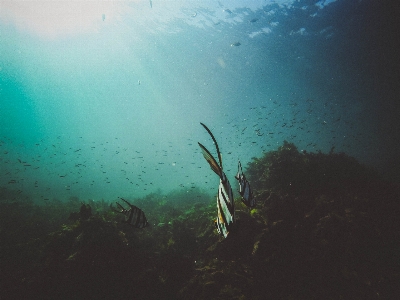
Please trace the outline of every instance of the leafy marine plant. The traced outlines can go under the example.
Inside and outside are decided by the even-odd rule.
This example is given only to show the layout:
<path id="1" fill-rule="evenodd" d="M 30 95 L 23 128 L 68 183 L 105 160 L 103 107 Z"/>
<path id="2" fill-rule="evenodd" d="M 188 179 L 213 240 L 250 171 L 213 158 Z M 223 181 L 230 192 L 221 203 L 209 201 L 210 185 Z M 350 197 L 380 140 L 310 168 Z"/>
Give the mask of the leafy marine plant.
<path id="1" fill-rule="evenodd" d="M 304 162 L 295 145 L 286 141 L 284 141 L 283 145 L 279 147 L 277 151 L 271 151 L 267 152 L 260 158 L 253 157 L 251 162 L 248 163 L 247 173 L 249 179 L 255 191 L 272 190 L 276 191 L 283 190 L 287 190 L 302 175 L 298 173 L 303 169 Z"/>
<path id="2" fill-rule="evenodd" d="M 207 238 L 210 246 L 202 257 L 197 260 L 195 274 L 179 293 L 180 300 L 195 296 L 201 299 L 213 298 L 224 299 L 240 298 L 263 299 L 304 299 L 373 298 L 377 295 L 393 296 L 399 289 L 386 278 L 399 278 L 399 271 L 384 267 L 394 263 L 393 255 L 400 247 L 395 237 L 397 233 L 393 231 L 394 225 L 400 226 L 396 210 L 399 198 L 398 188 L 382 181 L 375 171 L 343 153 L 334 153 L 333 149 L 327 154 L 320 152 L 315 153 L 299 152 L 294 144 L 286 142 L 276 150 L 266 153 L 260 158 L 253 158 L 246 172 L 258 199 L 256 208 L 249 210 L 238 202 L 236 213 L 239 223 L 232 236 L 222 242 Z"/>
<path id="3" fill-rule="evenodd" d="M 376 297 L 377 293 L 389 299 L 395 287 L 391 278 L 400 278 L 398 270 L 389 266 L 396 266 L 399 246 L 396 229 L 400 226 L 397 212 L 399 193 L 393 186 L 381 182 L 374 172 L 343 153 L 300 153 L 293 144 L 285 142 L 278 150 L 266 153 L 260 158 L 254 158 L 245 171 L 258 198 L 257 205 L 250 209 L 238 198 L 235 202 L 237 221 L 228 240 L 218 235 L 214 224 L 216 208 L 215 198 L 194 189 L 190 192 L 179 190 L 166 194 L 159 192 L 140 198 L 126 198 L 145 212 L 151 226 L 141 229 L 135 228 L 123 222 L 124 216 L 109 209 L 109 203 L 122 200 L 98 201 L 82 201 L 75 196 L 65 202 L 55 199 L 46 201 L 45 205 L 37 205 L 28 199 L 0 201 L 0 218 L 3 260 L 0 278 L 5 288 L 0 292 L 31 298 L 56 298 L 61 294 L 66 298 L 128 298 L 134 296 L 139 299 L 266 299 L 337 299 L 341 298 L 368 299 Z M 68 221 L 70 213 L 77 217 Z"/>
<path id="4" fill-rule="evenodd" d="M 276 150 L 265 153 L 261 158 L 253 158 L 249 164 L 247 169 L 248 177 L 254 189 L 260 193 L 266 191 L 284 195 L 287 194 L 296 196 L 303 195 L 314 195 L 324 194 L 333 195 L 356 190 L 360 192 L 372 180 L 377 176 L 376 172 L 369 167 L 362 165 L 353 158 L 343 153 L 333 153 L 333 147 L 327 155 L 319 151 L 315 153 L 303 151 L 299 152 L 296 146 L 284 140 L 283 145 Z"/>

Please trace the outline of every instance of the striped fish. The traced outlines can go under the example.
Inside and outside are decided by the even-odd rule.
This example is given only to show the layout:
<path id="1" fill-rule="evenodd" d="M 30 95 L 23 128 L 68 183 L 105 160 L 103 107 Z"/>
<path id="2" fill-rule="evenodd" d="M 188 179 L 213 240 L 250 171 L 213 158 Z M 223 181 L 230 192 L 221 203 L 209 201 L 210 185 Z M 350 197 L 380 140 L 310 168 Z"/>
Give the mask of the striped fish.
<path id="1" fill-rule="evenodd" d="M 238 161 L 238 172 L 236 176 L 234 177 L 238 180 L 239 186 L 239 192 L 242 198 L 242 202 L 247 206 L 249 207 L 253 207 L 256 205 L 256 201 L 253 195 L 253 193 L 249 182 L 246 178 L 242 170 L 242 167 L 240 161 Z"/>
<path id="2" fill-rule="evenodd" d="M 135 206 L 130 204 L 129 202 L 122 198 L 120 199 L 130 206 L 130 209 L 125 209 L 122 205 L 117 202 L 116 203 L 120 210 L 120 211 L 116 210 L 110 205 L 111 209 L 117 213 L 121 213 L 125 215 L 125 222 L 134 227 L 139 228 L 143 228 L 149 225 L 145 216 L 144 212 L 139 208 Z"/>
<path id="3" fill-rule="evenodd" d="M 223 170 L 222 164 L 222 160 L 218 145 L 213 135 L 206 125 L 200 123 L 207 131 L 212 138 L 215 144 L 218 156 L 219 164 L 207 149 L 200 143 L 198 143 L 202 151 L 203 156 L 209 164 L 212 170 L 220 177 L 220 181 L 218 190 L 217 201 L 217 208 L 218 214 L 216 222 L 217 231 L 221 234 L 226 238 L 228 235 L 234 222 L 234 201 L 232 189 L 230 184 Z"/>

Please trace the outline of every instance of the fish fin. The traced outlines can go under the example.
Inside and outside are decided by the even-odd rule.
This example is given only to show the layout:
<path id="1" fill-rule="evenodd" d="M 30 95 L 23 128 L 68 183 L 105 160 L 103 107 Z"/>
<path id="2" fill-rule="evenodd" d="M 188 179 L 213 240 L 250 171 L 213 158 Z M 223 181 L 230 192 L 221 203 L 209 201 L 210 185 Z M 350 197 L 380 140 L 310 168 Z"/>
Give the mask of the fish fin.
<path id="1" fill-rule="evenodd" d="M 215 138 L 209 128 L 204 124 L 200 122 L 200 123 L 207 131 L 210 135 L 215 144 L 216 148 L 219 161 L 219 164 L 222 171 L 222 157 L 219 149 L 218 144 Z"/>
<path id="2" fill-rule="evenodd" d="M 116 202 L 117 206 L 122 210 L 120 212 L 127 210 L 120 204 L 121 203 Z"/>
<path id="3" fill-rule="evenodd" d="M 126 200 L 122 198 L 119 198 L 131 207 L 135 207 L 135 206 L 131 204 Z"/>
<path id="4" fill-rule="evenodd" d="M 222 170 L 221 168 L 216 161 L 209 151 L 200 143 L 198 143 L 202 151 L 202 154 L 209 164 L 212 170 L 221 178 L 222 178 Z"/>

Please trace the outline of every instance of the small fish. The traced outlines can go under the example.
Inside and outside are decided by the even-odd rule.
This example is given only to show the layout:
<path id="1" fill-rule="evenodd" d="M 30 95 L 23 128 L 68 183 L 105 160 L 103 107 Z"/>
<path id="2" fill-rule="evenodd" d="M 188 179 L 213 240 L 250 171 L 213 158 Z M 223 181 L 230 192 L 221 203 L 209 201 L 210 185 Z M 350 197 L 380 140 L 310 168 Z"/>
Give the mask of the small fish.
<path id="1" fill-rule="evenodd" d="M 220 181 L 218 190 L 217 201 L 217 213 L 218 211 L 217 219 L 215 222 L 218 233 L 222 234 L 226 238 L 228 235 L 234 222 L 234 201 L 232 189 L 230 184 L 223 170 L 222 164 L 222 160 L 218 145 L 213 135 L 206 125 L 202 123 L 200 123 L 207 131 L 212 138 L 215 144 L 217 152 L 219 164 L 207 149 L 200 143 L 198 143 L 202 151 L 203 156 L 209 164 L 212 170 L 220 177 Z"/>
<path id="2" fill-rule="evenodd" d="M 239 159 L 238 164 L 238 172 L 236 176 L 234 177 L 238 180 L 239 186 L 239 193 L 242 197 L 242 201 L 245 205 L 249 207 L 253 207 L 256 205 L 256 201 L 253 195 L 253 193 L 250 184 L 243 173 L 241 164 Z"/>
<path id="3" fill-rule="evenodd" d="M 250 23 L 254 23 L 258 21 L 258 18 L 254 18 L 249 21 Z"/>
<path id="4" fill-rule="evenodd" d="M 120 199 L 130 206 L 130 209 L 125 209 L 122 205 L 117 202 L 116 201 L 117 206 L 122 210 L 119 211 L 114 209 L 111 203 L 110 207 L 114 212 L 121 213 L 125 215 L 125 222 L 134 227 L 139 228 L 143 228 L 149 225 L 144 213 L 141 209 L 135 206 L 130 204 L 129 202 L 122 198 Z"/>
<path id="5" fill-rule="evenodd" d="M 150 5 L 151 9 L 153 4 L 152 1 L 153 0 L 149 0 Z"/>
<path id="6" fill-rule="evenodd" d="M 242 44 L 239 42 L 235 42 L 231 44 L 231 47 L 235 46 L 239 46 Z"/>
<path id="7" fill-rule="evenodd" d="M 232 14 L 232 11 L 229 9 L 224 9 L 223 11 L 227 12 L 228 14 Z"/>

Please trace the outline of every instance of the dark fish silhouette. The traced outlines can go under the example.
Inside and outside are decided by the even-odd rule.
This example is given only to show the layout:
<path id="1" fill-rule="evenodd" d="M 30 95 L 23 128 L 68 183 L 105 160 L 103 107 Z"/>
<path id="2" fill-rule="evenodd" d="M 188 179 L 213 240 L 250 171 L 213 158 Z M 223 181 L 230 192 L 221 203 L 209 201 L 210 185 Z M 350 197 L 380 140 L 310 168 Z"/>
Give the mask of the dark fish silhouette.
<path id="1" fill-rule="evenodd" d="M 207 149 L 200 143 L 198 143 L 202 151 L 202 154 L 209 164 L 212 170 L 220 177 L 220 181 L 218 190 L 217 201 L 217 208 L 218 214 L 216 222 L 217 231 L 221 234 L 226 238 L 227 237 L 234 222 L 234 201 L 232 189 L 230 184 L 223 170 L 222 164 L 222 160 L 218 145 L 213 135 L 206 125 L 200 123 L 207 131 L 212 138 L 215 144 L 217 152 L 219 163 L 218 163 Z"/>
<path id="2" fill-rule="evenodd" d="M 234 177 L 238 180 L 239 184 L 239 192 L 242 198 L 243 203 L 247 206 L 249 207 L 253 207 L 256 205 L 256 201 L 253 195 L 253 193 L 250 184 L 246 178 L 242 170 L 242 167 L 240 161 L 238 161 L 238 172 L 236 176 Z"/>
<path id="3" fill-rule="evenodd" d="M 125 222 L 134 227 L 139 228 L 143 228 L 149 225 L 145 216 L 144 212 L 139 208 L 135 206 L 130 204 L 129 202 L 124 199 L 121 198 L 124 202 L 130 206 L 130 209 L 125 209 L 122 205 L 117 202 L 116 201 L 117 206 L 122 210 L 119 211 L 113 208 L 111 203 L 110 207 L 114 212 L 121 213 L 125 215 Z"/>

